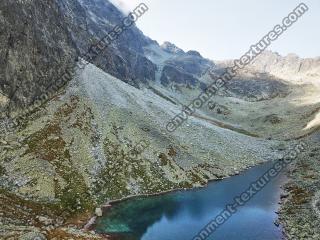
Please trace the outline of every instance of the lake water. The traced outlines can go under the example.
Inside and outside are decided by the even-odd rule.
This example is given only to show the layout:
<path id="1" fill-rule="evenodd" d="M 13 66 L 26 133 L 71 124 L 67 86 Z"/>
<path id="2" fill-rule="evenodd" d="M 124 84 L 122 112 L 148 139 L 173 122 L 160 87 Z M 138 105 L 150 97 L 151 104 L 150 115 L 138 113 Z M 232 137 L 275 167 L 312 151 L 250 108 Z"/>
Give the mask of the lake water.
<path id="1" fill-rule="evenodd" d="M 133 240 L 191 240 L 196 234 L 222 211 L 226 205 L 233 202 L 234 197 L 238 196 L 249 187 L 251 182 L 255 181 L 267 171 L 272 165 L 272 163 L 268 163 L 250 169 L 237 176 L 232 177 L 219 181 L 209 183 L 207 187 L 203 188 L 186 191 L 179 191 L 153 197 L 143 197 L 132 199 L 115 204 L 103 217 L 98 219 L 95 230 L 99 233 L 105 233 L 114 237 L 114 239 Z M 244 206 L 239 208 L 237 212 L 207 239 L 212 240 L 271 240 L 282 239 L 282 233 L 281 228 L 275 227 L 274 222 L 277 218 L 278 203 L 280 199 L 281 187 L 284 181 L 284 177 L 281 173 Z"/>

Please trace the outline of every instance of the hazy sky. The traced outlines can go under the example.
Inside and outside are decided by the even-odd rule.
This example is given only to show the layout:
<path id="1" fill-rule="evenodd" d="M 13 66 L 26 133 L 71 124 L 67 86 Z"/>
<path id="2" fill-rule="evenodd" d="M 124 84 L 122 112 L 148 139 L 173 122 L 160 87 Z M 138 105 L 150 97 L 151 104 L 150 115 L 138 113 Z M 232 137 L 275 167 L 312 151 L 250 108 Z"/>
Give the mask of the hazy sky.
<path id="1" fill-rule="evenodd" d="M 214 60 L 238 58 L 246 52 L 252 44 L 256 43 L 276 25 L 281 23 L 283 18 L 287 16 L 301 1 L 291 0 L 175 0 L 144 0 L 143 2 L 148 5 L 149 11 L 137 21 L 137 25 L 146 35 L 160 43 L 168 40 L 184 50 L 197 50 L 204 56 Z M 275 41 L 268 49 L 278 52 L 283 55 L 290 53 L 295 53 L 302 57 L 313 57 L 320 56 L 320 33 L 319 29 L 320 21 L 320 0 L 305 0 L 304 3 L 308 5 L 309 11 L 303 16 Z M 134 0 L 111 0 L 114 2 L 121 3 L 123 9 L 132 10 L 142 1 Z"/>

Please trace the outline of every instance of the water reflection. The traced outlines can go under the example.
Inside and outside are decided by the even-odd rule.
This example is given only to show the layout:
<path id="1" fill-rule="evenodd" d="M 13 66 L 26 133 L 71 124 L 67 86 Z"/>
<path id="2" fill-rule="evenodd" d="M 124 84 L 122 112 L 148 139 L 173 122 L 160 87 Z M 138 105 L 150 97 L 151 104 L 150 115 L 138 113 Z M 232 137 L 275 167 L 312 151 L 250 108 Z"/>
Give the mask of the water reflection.
<path id="1" fill-rule="evenodd" d="M 176 192 L 155 197 L 138 198 L 119 203 L 114 206 L 110 212 L 98 221 L 96 230 L 101 233 L 108 233 L 120 239 L 129 240 L 185 240 L 192 239 L 192 237 L 224 208 L 226 204 L 233 202 L 233 198 L 249 187 L 250 183 L 256 180 L 267 170 L 271 167 L 271 162 L 248 170 L 244 174 L 217 182 L 210 183 L 206 188 L 189 191 Z M 283 181 L 283 177 L 281 175 L 271 182 L 241 209 L 209 238 L 217 240 L 253 240 L 262 239 L 266 240 L 281 239 L 281 229 L 277 228 L 274 224 L 276 217 L 275 212 L 277 208 L 280 195 L 280 186 Z"/>

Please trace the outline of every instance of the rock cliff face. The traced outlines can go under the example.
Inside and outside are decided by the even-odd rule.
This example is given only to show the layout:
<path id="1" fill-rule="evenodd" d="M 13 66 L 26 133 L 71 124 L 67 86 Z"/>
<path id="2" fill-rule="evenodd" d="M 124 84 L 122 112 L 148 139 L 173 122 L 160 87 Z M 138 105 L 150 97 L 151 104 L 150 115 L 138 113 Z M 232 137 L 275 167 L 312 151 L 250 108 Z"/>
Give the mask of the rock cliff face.
<path id="1" fill-rule="evenodd" d="M 144 48 L 146 56 L 148 57 L 148 59 L 157 65 L 156 81 L 160 83 L 167 88 L 182 89 L 182 88 L 191 89 L 199 89 L 203 90 L 206 88 L 206 84 L 201 80 L 202 76 L 206 71 L 214 66 L 213 61 L 203 58 L 199 53 L 195 51 L 191 51 L 185 52 L 173 44 L 169 42 L 165 42 L 160 46 L 156 43 L 148 45 Z"/>
<path id="2" fill-rule="evenodd" d="M 59 7 L 55 1 L 1 1 L 0 6 L 0 37 L 1 41 L 0 54 L 1 67 L 0 72 L 0 90 L 2 94 L 7 97 L 11 108 L 17 105 L 22 106 L 31 103 L 33 99 L 46 89 L 54 80 L 60 74 L 73 64 L 76 56 L 76 48 L 66 27 L 64 19 Z"/>
<path id="3" fill-rule="evenodd" d="M 240 74 L 253 75 L 257 76 L 262 75 L 269 75 L 269 77 L 277 78 L 291 82 L 293 84 L 299 84 L 303 83 L 310 82 L 316 83 L 319 79 L 320 73 L 320 58 L 301 58 L 295 54 L 289 54 L 286 56 L 282 56 L 275 52 L 269 51 L 265 51 L 258 56 L 251 64 L 244 69 L 240 71 Z M 222 68 L 232 65 L 232 61 L 220 61 L 216 64 Z"/>
<path id="4" fill-rule="evenodd" d="M 70 0 L 38 1 L 31 0 L 29 1 L 1 1 L 0 6 L 0 30 L 1 34 L 0 59 L 2 67 L 0 71 L 0 93 L 3 99 L 1 103 L 11 111 L 16 108 L 29 105 L 50 86 L 56 82 L 62 74 L 68 71 L 72 71 L 78 57 L 86 54 L 92 45 L 96 43 L 117 25 L 121 24 L 124 15 L 108 1 L 97 0 L 91 1 Z M 117 42 L 110 46 L 94 60 L 94 63 L 107 72 L 132 85 L 139 86 L 139 82 L 154 81 L 156 66 L 143 56 L 143 47 L 153 41 L 143 35 L 141 31 L 133 26 L 122 33 Z"/>
<path id="5" fill-rule="evenodd" d="M 301 81 L 299 82 L 310 80 L 319 80 L 320 74 L 320 58 L 301 58 L 295 54 L 289 54 L 284 57 L 274 52 L 266 51 L 260 55 L 253 63 L 251 67 L 257 72 L 264 73 L 268 73 L 282 79 L 288 80 Z"/>
<path id="6" fill-rule="evenodd" d="M 275 52 L 269 51 L 265 51 L 258 56 L 252 63 L 237 72 L 237 76 L 229 82 L 229 93 L 250 101 L 262 100 L 274 98 L 278 96 L 281 97 L 288 95 L 290 92 L 290 86 L 295 85 L 303 85 L 307 84 L 320 85 L 320 58 L 308 59 L 301 58 L 294 54 L 289 54 L 286 56 L 282 56 Z M 232 59 L 227 61 L 217 61 L 215 71 L 217 75 L 221 75 L 227 67 L 232 67 L 234 64 Z"/>

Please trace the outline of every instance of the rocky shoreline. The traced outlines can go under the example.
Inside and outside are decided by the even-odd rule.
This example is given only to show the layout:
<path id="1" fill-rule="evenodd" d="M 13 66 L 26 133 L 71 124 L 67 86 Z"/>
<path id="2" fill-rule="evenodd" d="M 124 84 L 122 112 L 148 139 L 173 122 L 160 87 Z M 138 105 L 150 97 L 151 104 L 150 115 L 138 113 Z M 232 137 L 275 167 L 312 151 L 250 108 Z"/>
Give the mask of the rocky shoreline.
<path id="1" fill-rule="evenodd" d="M 212 179 L 208 180 L 207 184 L 190 188 L 179 188 L 171 190 L 164 191 L 156 193 L 132 195 L 124 197 L 123 198 L 109 201 L 96 209 L 94 214 L 92 214 L 90 218 L 89 217 L 87 223 L 83 228 L 84 231 L 90 231 L 94 232 L 94 228 L 97 220 L 100 216 L 101 217 L 106 214 L 109 209 L 113 207 L 113 205 L 136 198 L 146 197 L 159 196 L 166 194 L 171 193 L 178 191 L 188 191 L 199 188 L 204 188 L 211 182 L 223 180 L 240 174 L 246 171 L 251 168 L 256 167 L 262 164 L 264 164 L 267 162 L 261 162 L 263 163 L 259 163 L 254 166 L 249 166 L 245 168 L 239 172 L 238 171 L 231 175 L 217 179 Z"/>
<path id="2" fill-rule="evenodd" d="M 164 194 L 175 191 L 189 190 L 185 188 L 178 188 L 156 193 L 146 194 L 132 195 L 110 201 L 99 208 L 96 208 L 95 214 L 89 211 L 78 214 L 70 218 L 68 217 L 59 217 L 54 206 L 44 204 L 42 205 L 33 201 L 28 201 L 18 197 L 8 192 L 2 190 L 0 196 L 4 204 L 0 209 L 0 222 L 1 226 L 0 235 L 0 239 L 21 240 L 32 240 L 37 237 L 42 240 L 51 239 L 55 240 L 64 239 L 77 239 L 81 240 L 94 239 L 109 239 L 108 236 L 95 233 L 92 228 L 97 217 L 101 216 L 100 211 L 104 211 L 113 204 L 133 198 L 140 197 L 155 196 Z M 20 216 L 18 213 L 9 220 L 10 216 L 6 216 L 6 210 L 5 205 L 6 203 L 8 208 L 25 208 L 29 213 L 24 216 Z M 238 171 L 233 174 L 238 174 Z M 204 185 L 200 187 L 206 187 Z M 6 196 L 6 202 L 4 199 Z M 27 220 L 28 217 L 31 220 Z M 217 179 L 212 179 L 213 181 Z"/>
<path id="3" fill-rule="evenodd" d="M 316 179 L 320 179 L 320 170 L 317 164 L 317 153 L 320 149 L 314 143 L 310 141 L 308 145 L 314 147 L 311 147 L 301 154 L 295 163 L 290 166 L 288 170 L 288 181 L 284 186 L 284 191 L 281 196 L 281 207 L 279 210 L 279 223 L 283 228 L 285 237 L 289 240 L 294 239 L 319 239 L 320 233 L 318 226 L 320 226 L 320 220 L 316 213 L 319 209 L 319 184 Z M 94 214 L 87 212 L 68 220 L 60 218 L 60 222 L 52 216 L 37 216 L 38 223 L 33 226 L 21 226 L 17 224 L 2 225 L 3 231 L 7 231 L 7 239 L 27 240 L 36 237 L 40 239 L 110 239 L 105 235 L 100 235 L 94 232 L 93 227 L 97 218 L 102 216 L 102 212 L 106 211 L 114 204 L 134 198 L 161 195 L 174 191 L 189 190 L 185 188 L 181 188 L 152 194 L 146 194 L 132 195 L 119 199 L 109 201 L 96 210 Z M 250 167 L 247 167 L 241 171 L 244 171 Z M 10 238 L 10 235 L 20 237 L 14 237 Z M 240 174 L 237 171 L 234 175 Z M 208 180 L 213 181 L 218 179 Z"/>
<path id="4" fill-rule="evenodd" d="M 279 212 L 279 221 L 283 228 L 286 239 L 290 240 L 305 239 L 316 240 L 320 239 L 320 228 L 319 230 L 320 223 L 319 206 L 320 172 L 319 157 L 320 149 L 318 146 L 317 141 L 310 139 L 308 143 L 309 148 L 304 152 L 300 156 L 295 163 L 291 165 L 288 171 L 289 182 L 284 186 L 284 193 L 281 198 L 281 208 Z"/>
<path id="5" fill-rule="evenodd" d="M 315 142 L 309 141 L 308 145 L 311 146 L 306 151 L 302 152 L 297 161 L 290 165 L 286 171 L 287 179 L 282 187 L 283 191 L 281 194 L 279 211 L 277 212 L 279 219 L 274 223 L 283 229 L 284 239 L 290 240 L 303 239 L 317 240 L 320 239 L 320 232 L 319 228 L 320 224 L 320 183 L 315 180 L 320 178 L 320 167 L 316 165 L 319 160 L 318 150 L 320 153 L 320 149 L 316 146 Z M 133 196 L 129 196 L 121 199 L 108 202 L 109 203 L 101 207 L 103 212 L 104 212 L 115 204 L 138 197 L 144 197 L 160 195 L 175 191 L 184 190 L 191 190 L 189 189 L 176 189 L 154 194 L 145 194 Z M 96 214 L 91 219 L 88 230 L 92 230 L 96 221 L 99 216 Z"/>

